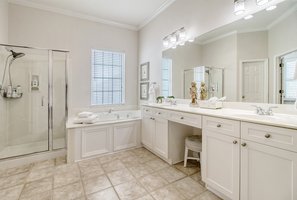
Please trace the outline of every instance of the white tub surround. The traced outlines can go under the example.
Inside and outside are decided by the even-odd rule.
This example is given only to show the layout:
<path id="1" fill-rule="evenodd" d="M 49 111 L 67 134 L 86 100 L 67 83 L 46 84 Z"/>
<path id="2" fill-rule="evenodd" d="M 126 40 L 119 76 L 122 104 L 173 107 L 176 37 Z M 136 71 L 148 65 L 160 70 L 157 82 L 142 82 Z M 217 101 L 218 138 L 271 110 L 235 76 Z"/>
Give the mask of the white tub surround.
<path id="1" fill-rule="evenodd" d="M 139 110 L 134 110 L 132 111 L 119 111 L 108 113 L 109 112 L 100 113 L 96 113 L 97 117 L 96 122 L 92 124 L 74 124 L 70 118 L 67 123 L 67 133 L 68 139 L 67 162 L 74 162 L 106 154 L 131 148 L 140 147 L 140 124 L 141 116 Z"/>
<path id="2" fill-rule="evenodd" d="M 259 116 L 252 110 L 245 110 L 225 108 L 218 110 L 203 109 L 190 107 L 189 105 L 166 106 L 155 104 L 150 104 L 142 107 L 143 118 L 142 123 L 142 144 L 160 157 L 170 163 L 175 163 L 183 160 L 184 146 L 184 138 L 188 135 L 193 133 L 193 127 L 202 129 L 202 158 L 201 162 L 202 170 L 202 179 L 206 184 L 207 188 L 226 200 L 242 200 L 261 199 L 278 200 L 282 199 L 293 200 L 297 200 L 297 115 L 292 115 L 276 113 L 272 116 Z"/>

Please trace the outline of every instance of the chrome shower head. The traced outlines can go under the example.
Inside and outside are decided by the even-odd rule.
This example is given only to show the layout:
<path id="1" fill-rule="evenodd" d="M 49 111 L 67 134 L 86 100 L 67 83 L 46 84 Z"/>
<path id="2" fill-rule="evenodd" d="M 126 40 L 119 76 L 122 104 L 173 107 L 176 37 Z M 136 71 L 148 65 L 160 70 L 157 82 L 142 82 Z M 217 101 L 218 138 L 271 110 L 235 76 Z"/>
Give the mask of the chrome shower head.
<path id="1" fill-rule="evenodd" d="M 24 56 L 26 55 L 23 53 L 18 53 L 14 51 L 13 50 L 13 49 L 9 47 L 5 47 L 5 48 L 9 53 L 10 51 L 14 59 L 23 57 Z"/>

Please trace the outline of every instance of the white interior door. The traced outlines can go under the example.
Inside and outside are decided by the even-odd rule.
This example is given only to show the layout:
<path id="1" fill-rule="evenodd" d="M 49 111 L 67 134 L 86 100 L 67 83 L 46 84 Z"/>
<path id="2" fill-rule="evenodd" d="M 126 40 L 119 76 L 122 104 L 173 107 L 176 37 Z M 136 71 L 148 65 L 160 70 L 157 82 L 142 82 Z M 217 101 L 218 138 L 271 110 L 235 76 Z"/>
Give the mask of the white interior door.
<path id="1" fill-rule="evenodd" d="M 246 61 L 242 62 L 242 87 L 241 98 L 243 102 L 253 102 L 264 103 L 268 103 L 268 62 L 265 60 L 260 60 L 258 61 Z"/>

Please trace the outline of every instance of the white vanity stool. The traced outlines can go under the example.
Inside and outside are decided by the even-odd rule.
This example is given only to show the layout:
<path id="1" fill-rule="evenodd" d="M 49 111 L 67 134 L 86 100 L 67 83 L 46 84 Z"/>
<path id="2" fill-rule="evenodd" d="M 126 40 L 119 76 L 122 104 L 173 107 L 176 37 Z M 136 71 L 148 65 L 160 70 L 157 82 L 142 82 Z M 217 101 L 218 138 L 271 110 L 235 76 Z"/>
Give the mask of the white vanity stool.
<path id="1" fill-rule="evenodd" d="M 201 154 L 202 150 L 202 142 L 201 137 L 197 135 L 192 135 L 194 136 L 190 136 L 186 137 L 185 142 L 185 150 L 184 163 L 184 167 L 188 166 L 187 165 L 187 161 L 188 159 L 200 161 Z M 192 152 L 197 152 L 199 155 L 199 157 L 190 157 L 188 156 L 189 150 L 194 151 Z"/>

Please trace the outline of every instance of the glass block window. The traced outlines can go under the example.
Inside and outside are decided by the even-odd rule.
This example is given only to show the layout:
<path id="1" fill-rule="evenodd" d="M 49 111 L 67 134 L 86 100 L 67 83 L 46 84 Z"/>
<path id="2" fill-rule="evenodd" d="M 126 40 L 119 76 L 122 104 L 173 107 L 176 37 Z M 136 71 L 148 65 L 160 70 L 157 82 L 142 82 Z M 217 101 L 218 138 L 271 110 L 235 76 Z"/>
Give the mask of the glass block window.
<path id="1" fill-rule="evenodd" d="M 124 104 L 125 102 L 125 53 L 106 51 L 100 50 L 96 50 L 92 49 L 92 72 L 91 77 L 92 75 L 91 92 L 91 105 L 103 105 Z"/>

